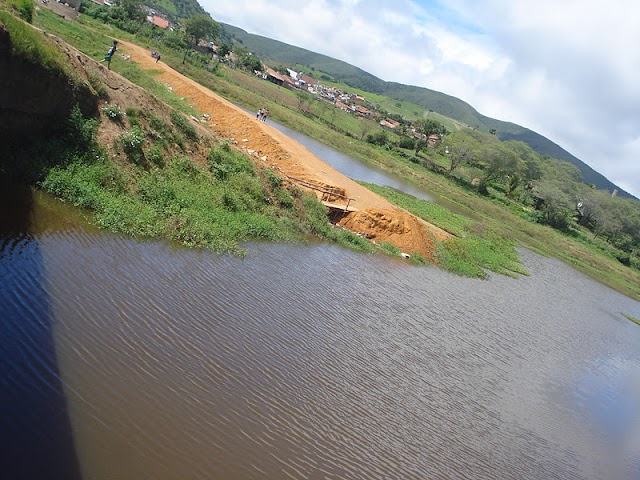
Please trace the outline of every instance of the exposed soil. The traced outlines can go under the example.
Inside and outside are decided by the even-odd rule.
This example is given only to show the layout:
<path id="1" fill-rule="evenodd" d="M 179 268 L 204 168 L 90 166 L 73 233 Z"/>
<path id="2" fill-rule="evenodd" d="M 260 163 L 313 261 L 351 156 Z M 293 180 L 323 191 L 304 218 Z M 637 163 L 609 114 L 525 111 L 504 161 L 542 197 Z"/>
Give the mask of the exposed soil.
<path id="1" fill-rule="evenodd" d="M 352 199 L 350 206 L 358 210 L 347 215 L 338 222 L 343 227 L 363 235 L 378 243 L 388 241 L 407 253 L 418 253 L 431 260 L 434 250 L 434 241 L 441 241 L 451 237 L 448 233 L 398 208 L 383 198 L 360 185 L 321 160 L 300 143 L 288 137 L 267 123 L 259 121 L 255 117 L 194 81 L 175 71 L 161 61 L 157 63 L 148 50 L 127 42 L 119 41 L 118 58 L 113 61 L 122 61 L 126 58 L 137 63 L 145 70 L 153 71 L 158 80 L 168 85 L 176 95 L 183 97 L 199 112 L 206 116 L 199 122 L 219 138 L 227 139 L 260 163 L 284 175 L 329 188 L 335 188 L 344 195 Z M 314 191 L 320 198 L 320 192 Z M 342 201 L 333 199 L 333 203 Z"/>

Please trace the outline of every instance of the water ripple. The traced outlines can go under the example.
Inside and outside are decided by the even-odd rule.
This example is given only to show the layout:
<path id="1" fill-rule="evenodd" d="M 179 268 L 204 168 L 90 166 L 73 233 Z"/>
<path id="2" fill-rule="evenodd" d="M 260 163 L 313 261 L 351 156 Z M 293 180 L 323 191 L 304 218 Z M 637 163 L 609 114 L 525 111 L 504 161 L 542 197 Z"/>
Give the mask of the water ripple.
<path id="1" fill-rule="evenodd" d="M 532 257 L 534 276 L 518 280 L 497 278 L 484 282 L 454 277 L 434 269 L 419 269 L 391 259 L 369 257 L 324 245 L 310 247 L 260 246 L 244 259 L 179 249 L 157 242 L 137 243 L 119 236 L 78 229 L 52 229 L 39 236 L 38 276 L 17 275 L 33 251 L 27 238 L 4 241 L 0 250 L 0 278 L 12 280 L 11 292 L 2 294 L 8 308 L 34 318 L 29 328 L 50 329 L 81 461 L 88 478 L 226 478 L 367 479 L 400 478 L 607 478 L 598 463 L 610 453 L 603 439 L 585 427 L 585 417 L 575 413 L 569 395 L 582 368 L 613 344 L 637 366 L 639 336 L 604 327 L 566 294 L 559 293 L 558 282 L 567 283 L 568 274 L 562 265 Z M 18 322 L 20 350 L 28 353 L 32 377 L 51 367 L 38 355 L 38 338 Z M 39 291 L 52 322 L 37 320 L 43 304 L 31 300 L 32 291 Z M 11 370 L 2 380 L 2 387 L 18 389 L 20 376 Z M 590 295 L 605 301 L 611 296 L 592 285 Z M 589 389 L 585 387 L 576 402 L 588 403 Z M 632 310 L 639 305 L 615 296 Z M 538 272 L 550 269 L 549 278 Z M 567 318 L 558 323 L 559 311 Z"/>

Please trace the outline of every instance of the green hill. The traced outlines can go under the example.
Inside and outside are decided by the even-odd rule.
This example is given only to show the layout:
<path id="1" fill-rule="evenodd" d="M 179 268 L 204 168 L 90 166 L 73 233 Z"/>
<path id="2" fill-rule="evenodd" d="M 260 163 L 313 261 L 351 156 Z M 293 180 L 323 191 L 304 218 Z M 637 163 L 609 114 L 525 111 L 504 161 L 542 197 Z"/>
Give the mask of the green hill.
<path id="1" fill-rule="evenodd" d="M 146 0 L 145 4 L 163 13 L 174 21 L 180 21 L 188 18 L 196 14 L 205 14 L 207 13 L 199 3 L 195 0 Z"/>
<path id="2" fill-rule="evenodd" d="M 584 182 L 608 191 L 619 190 L 620 196 L 635 198 L 563 148 L 545 137 L 531 130 L 513 123 L 503 121 L 484 116 L 467 103 L 455 97 L 425 88 L 384 81 L 357 67 L 333 58 L 258 35 L 251 34 L 239 28 L 226 24 L 221 24 L 226 34 L 268 63 L 295 65 L 302 65 L 314 70 L 319 79 L 337 81 L 362 91 L 383 95 L 395 100 L 409 102 L 428 110 L 433 111 L 485 132 L 495 129 L 500 140 L 519 140 L 525 142 L 538 153 L 570 162 L 580 170 Z"/>

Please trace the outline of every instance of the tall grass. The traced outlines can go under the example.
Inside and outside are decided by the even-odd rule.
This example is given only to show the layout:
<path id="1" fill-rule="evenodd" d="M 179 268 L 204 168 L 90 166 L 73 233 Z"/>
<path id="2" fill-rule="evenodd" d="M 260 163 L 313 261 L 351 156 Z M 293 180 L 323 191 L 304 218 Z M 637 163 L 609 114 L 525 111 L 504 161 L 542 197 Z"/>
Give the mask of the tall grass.
<path id="1" fill-rule="evenodd" d="M 4 24 L 11 37 L 11 41 L 12 55 L 31 63 L 38 64 L 47 69 L 64 75 L 71 76 L 71 72 L 67 65 L 66 60 L 57 48 L 40 32 L 17 19 L 8 12 L 0 10 L 0 22 Z"/>

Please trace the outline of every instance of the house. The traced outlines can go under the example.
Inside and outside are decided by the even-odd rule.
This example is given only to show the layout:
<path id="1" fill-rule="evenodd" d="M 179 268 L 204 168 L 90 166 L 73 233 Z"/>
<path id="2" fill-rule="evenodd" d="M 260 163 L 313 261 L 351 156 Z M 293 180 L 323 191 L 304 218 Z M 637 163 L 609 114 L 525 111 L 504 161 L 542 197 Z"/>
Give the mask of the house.
<path id="1" fill-rule="evenodd" d="M 338 100 L 335 102 L 335 106 L 339 108 L 344 111 L 348 112 L 352 112 L 353 111 L 351 107 Z"/>
<path id="2" fill-rule="evenodd" d="M 371 118 L 372 114 L 372 112 L 366 108 L 360 105 L 356 105 L 354 109 L 355 113 L 365 118 Z"/>
<path id="3" fill-rule="evenodd" d="M 318 80 L 313 77 L 312 76 L 305 73 L 300 73 L 298 80 L 301 82 L 305 82 L 303 83 L 310 87 L 318 85 L 319 84 Z"/>
<path id="4" fill-rule="evenodd" d="M 156 15 L 152 15 L 154 16 L 148 16 L 147 19 L 151 24 L 157 27 L 165 29 L 169 27 L 169 22 L 165 19 Z"/>
<path id="5" fill-rule="evenodd" d="M 388 129 L 392 131 L 394 131 L 399 127 L 400 123 L 394 120 L 390 119 L 384 119 L 379 122 L 379 123 L 382 127 Z"/>
<path id="6" fill-rule="evenodd" d="M 275 84 L 280 86 L 284 86 L 285 82 L 285 78 L 274 70 L 268 67 L 266 67 L 264 72 L 263 75 L 263 79 L 267 80 Z"/>

